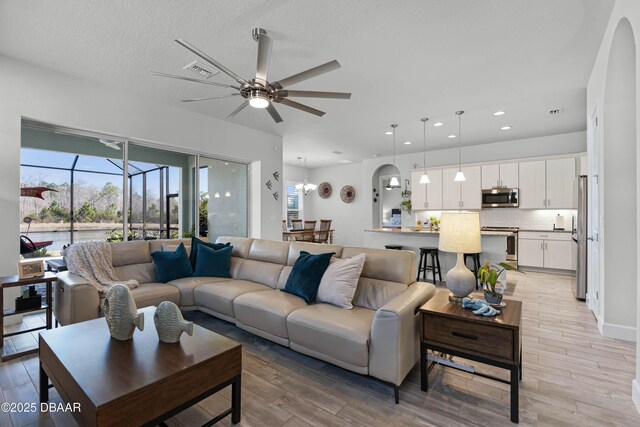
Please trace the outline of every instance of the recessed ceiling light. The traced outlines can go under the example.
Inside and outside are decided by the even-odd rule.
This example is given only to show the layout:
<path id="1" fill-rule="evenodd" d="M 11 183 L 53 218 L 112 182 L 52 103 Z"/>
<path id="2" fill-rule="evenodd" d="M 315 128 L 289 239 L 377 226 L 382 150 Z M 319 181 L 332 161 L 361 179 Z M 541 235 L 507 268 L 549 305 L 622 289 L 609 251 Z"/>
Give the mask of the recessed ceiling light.
<path id="1" fill-rule="evenodd" d="M 492 113 L 496 116 L 500 116 L 505 114 L 505 112 L 503 111 L 497 111 L 494 113 Z"/>
<path id="2" fill-rule="evenodd" d="M 394 133 L 392 131 L 389 131 L 385 132 L 385 135 L 391 135 Z"/>
<path id="3" fill-rule="evenodd" d="M 456 138 L 456 135 L 452 135 L 454 134 L 450 135 L 447 137 L 451 139 L 453 138 Z"/>
<path id="4" fill-rule="evenodd" d="M 338 163 L 347 164 L 353 163 L 353 161 L 348 159 L 341 159 L 343 160 L 339 160 Z"/>
<path id="5" fill-rule="evenodd" d="M 438 127 L 443 125 L 443 123 L 441 122 L 437 122 L 433 124 L 433 126 Z"/>
<path id="6" fill-rule="evenodd" d="M 504 126 L 499 129 L 503 130 L 507 130 L 511 129 L 511 126 Z"/>
<path id="7" fill-rule="evenodd" d="M 379 157 L 379 154 L 373 154 L 372 158 L 373 157 L 375 158 Z"/>
<path id="8" fill-rule="evenodd" d="M 410 145 L 413 143 L 411 141 L 408 141 L 404 142 L 404 145 Z"/>

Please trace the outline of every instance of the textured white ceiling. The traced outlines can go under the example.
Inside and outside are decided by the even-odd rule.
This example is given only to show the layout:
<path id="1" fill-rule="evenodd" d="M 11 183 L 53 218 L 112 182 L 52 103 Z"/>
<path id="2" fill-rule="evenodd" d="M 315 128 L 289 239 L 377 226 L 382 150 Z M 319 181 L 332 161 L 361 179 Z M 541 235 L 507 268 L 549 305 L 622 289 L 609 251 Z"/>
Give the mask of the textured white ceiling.
<path id="1" fill-rule="evenodd" d="M 445 137 L 458 131 L 454 110 L 466 109 L 463 119 L 463 145 L 468 145 L 585 130 L 585 88 L 614 0 L 324 0 L 236 1 L 118 0 L 1 0 L 0 5 L 0 53 L 58 71 L 151 97 L 222 119 L 240 103 L 237 98 L 182 104 L 181 99 L 228 94 L 225 89 L 151 76 L 150 69 L 189 76 L 182 67 L 196 58 L 172 40 L 182 37 L 245 78 L 255 75 L 257 45 L 251 37 L 251 28 L 264 27 L 274 40 L 269 78 L 273 81 L 337 58 L 344 68 L 296 85 L 291 89 L 352 91 L 352 100 L 296 99 L 328 113 L 322 119 L 278 104 L 284 123 L 275 124 L 265 111 L 247 108 L 232 121 L 284 137 L 284 162 L 296 164 L 296 156 L 307 156 L 309 167 L 332 164 L 341 159 L 356 160 L 391 153 L 391 138 L 384 135 L 390 123 L 398 123 L 398 153 L 419 152 L 422 146 L 421 116 L 446 123 L 440 128 L 428 127 L 429 149 L 455 146 L 456 140 Z M 546 111 L 559 106 L 565 109 L 560 117 L 550 118 Z M 220 73 L 214 81 L 234 83 Z M 499 108 L 508 112 L 499 118 L 491 114 Z M 499 131 L 501 125 L 512 125 L 511 131 Z M 409 146 L 400 144 L 408 139 L 414 142 Z"/>

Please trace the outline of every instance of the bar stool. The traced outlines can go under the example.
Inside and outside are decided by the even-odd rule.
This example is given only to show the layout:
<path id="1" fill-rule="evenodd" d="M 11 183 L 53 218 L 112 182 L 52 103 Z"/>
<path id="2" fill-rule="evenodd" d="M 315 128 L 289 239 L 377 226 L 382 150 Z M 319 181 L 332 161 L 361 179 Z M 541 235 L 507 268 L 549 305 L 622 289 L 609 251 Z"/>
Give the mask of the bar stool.
<path id="1" fill-rule="evenodd" d="M 402 246 L 400 245 L 393 245 L 389 244 L 391 245 L 385 245 L 385 249 L 398 250 L 402 250 Z"/>
<path id="2" fill-rule="evenodd" d="M 423 278 L 426 282 L 427 278 L 427 271 L 432 271 L 433 283 L 436 284 L 436 272 L 438 276 L 440 281 L 442 281 L 441 270 L 439 258 L 439 252 L 438 248 L 432 247 L 420 247 L 420 259 L 418 265 L 418 271 L 416 281 L 420 280 L 420 274 L 423 273 Z M 427 265 L 427 258 L 430 254 L 431 260 L 431 265 Z"/>
<path id="3" fill-rule="evenodd" d="M 472 270 L 476 279 L 476 290 L 480 289 L 479 288 L 479 284 L 478 271 L 481 265 L 480 264 L 480 253 L 465 253 L 464 256 L 464 260 L 465 266 L 467 263 L 467 258 L 471 256 L 473 263 L 473 268 Z"/>

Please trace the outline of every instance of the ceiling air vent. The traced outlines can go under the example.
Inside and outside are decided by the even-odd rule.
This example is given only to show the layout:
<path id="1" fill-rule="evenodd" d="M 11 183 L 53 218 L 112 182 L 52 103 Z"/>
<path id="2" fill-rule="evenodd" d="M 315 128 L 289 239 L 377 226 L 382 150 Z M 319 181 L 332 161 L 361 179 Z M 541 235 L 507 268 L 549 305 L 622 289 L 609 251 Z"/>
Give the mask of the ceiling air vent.
<path id="1" fill-rule="evenodd" d="M 206 65 L 198 61 L 194 61 L 182 68 L 185 70 L 195 72 L 207 79 L 219 73 L 220 71 L 212 67 Z"/>
<path id="2" fill-rule="evenodd" d="M 548 111 L 548 115 L 552 117 L 556 117 L 561 115 L 564 111 L 564 109 L 562 108 L 554 108 L 556 109 L 551 109 Z"/>
<path id="3" fill-rule="evenodd" d="M 332 151 L 333 154 L 338 155 L 342 154 L 342 152 L 340 151 L 334 150 L 336 151 Z"/>

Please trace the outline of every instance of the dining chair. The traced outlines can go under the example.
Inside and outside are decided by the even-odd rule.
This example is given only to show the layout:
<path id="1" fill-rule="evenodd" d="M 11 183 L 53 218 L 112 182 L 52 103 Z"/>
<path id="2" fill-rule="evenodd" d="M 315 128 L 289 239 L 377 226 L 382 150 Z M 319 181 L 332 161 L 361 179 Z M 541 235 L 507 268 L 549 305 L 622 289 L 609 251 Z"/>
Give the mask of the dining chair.
<path id="1" fill-rule="evenodd" d="M 299 219 L 292 219 L 291 222 L 292 226 L 292 230 L 301 230 L 304 228 L 303 225 L 303 220 Z"/>
<path id="2" fill-rule="evenodd" d="M 332 220 L 320 220 L 320 226 L 319 231 L 320 232 L 316 233 L 316 238 L 314 238 L 314 242 L 319 243 L 327 243 L 328 241 L 329 235 L 329 231 L 331 227 Z"/>
<path id="3" fill-rule="evenodd" d="M 317 221 L 313 220 L 314 221 L 304 221 L 304 229 L 307 230 L 315 230 L 316 225 Z M 304 241 L 313 242 L 314 240 L 314 233 L 309 232 L 309 234 L 305 234 L 302 239 Z"/>

